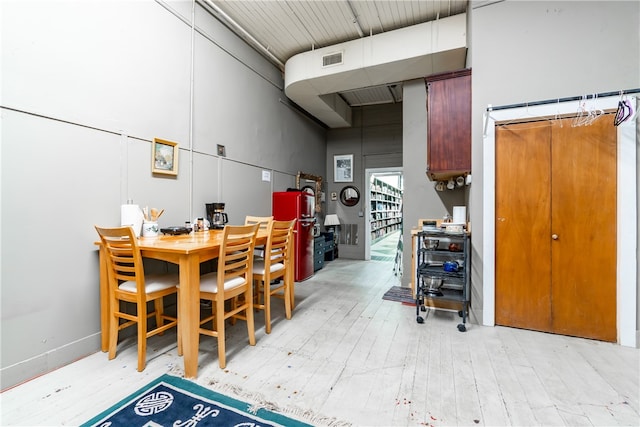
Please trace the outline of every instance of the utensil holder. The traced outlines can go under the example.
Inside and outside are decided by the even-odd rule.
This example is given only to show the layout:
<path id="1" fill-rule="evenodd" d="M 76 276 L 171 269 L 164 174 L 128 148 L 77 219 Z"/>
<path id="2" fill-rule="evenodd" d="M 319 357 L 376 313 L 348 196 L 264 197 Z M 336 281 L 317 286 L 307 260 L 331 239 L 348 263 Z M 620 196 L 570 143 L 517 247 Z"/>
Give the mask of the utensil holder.
<path id="1" fill-rule="evenodd" d="M 144 221 L 142 225 L 142 236 L 145 237 L 156 237 L 159 235 L 159 231 L 158 222 L 150 221 L 149 222 L 145 221 Z"/>

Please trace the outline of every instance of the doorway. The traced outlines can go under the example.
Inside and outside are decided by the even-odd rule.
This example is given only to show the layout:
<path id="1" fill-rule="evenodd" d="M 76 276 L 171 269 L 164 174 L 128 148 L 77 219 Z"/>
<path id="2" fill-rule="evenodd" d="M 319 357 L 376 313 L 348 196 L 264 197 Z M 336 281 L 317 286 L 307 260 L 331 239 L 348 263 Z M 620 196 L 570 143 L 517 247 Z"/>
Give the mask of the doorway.
<path id="1" fill-rule="evenodd" d="M 403 216 L 402 212 L 403 182 L 402 167 L 393 168 L 373 168 L 365 170 L 367 187 L 365 206 L 365 260 L 386 261 L 393 263 L 398 263 L 401 267 L 402 245 L 402 234 Z M 397 257 L 400 256 L 399 263 Z"/>

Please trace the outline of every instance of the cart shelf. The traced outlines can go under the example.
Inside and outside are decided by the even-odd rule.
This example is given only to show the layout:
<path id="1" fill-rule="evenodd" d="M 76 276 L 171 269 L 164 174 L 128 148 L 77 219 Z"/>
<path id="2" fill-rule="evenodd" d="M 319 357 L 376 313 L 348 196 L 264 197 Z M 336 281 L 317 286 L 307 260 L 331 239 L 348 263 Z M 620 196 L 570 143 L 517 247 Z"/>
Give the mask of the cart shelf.
<path id="1" fill-rule="evenodd" d="M 462 319 L 462 323 L 458 324 L 458 331 L 465 332 L 470 300 L 470 239 L 468 233 L 450 233 L 438 230 L 417 232 L 417 250 L 416 307 L 417 323 L 425 323 L 421 313 L 427 310 L 425 303 L 438 300 L 456 303 L 460 305 L 460 309 L 458 313 Z M 428 277 L 443 281 L 441 287 L 436 291 L 428 287 Z M 444 264 L 448 261 L 455 261 L 459 266 L 457 271 L 445 271 Z M 440 242 L 436 248 L 429 249 L 424 246 L 427 239 L 436 239 Z M 458 250 L 453 251 L 448 249 L 451 243 L 456 243 Z"/>

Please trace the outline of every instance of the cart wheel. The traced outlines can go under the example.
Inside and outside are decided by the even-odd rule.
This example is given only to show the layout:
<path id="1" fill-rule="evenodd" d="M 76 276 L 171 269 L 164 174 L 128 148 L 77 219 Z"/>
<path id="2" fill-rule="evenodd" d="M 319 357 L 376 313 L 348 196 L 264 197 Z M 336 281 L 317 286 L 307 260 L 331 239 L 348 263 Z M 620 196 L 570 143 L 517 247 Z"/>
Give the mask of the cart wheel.
<path id="1" fill-rule="evenodd" d="M 463 317 L 463 311 L 458 311 L 458 313 L 459 317 Z"/>
<path id="2" fill-rule="evenodd" d="M 417 316 L 417 320 L 416 318 L 417 323 L 421 324 L 424 323 L 424 319 L 420 316 Z"/>
<path id="3" fill-rule="evenodd" d="M 457 327 L 460 332 L 466 332 L 466 328 L 465 324 L 459 324 Z"/>

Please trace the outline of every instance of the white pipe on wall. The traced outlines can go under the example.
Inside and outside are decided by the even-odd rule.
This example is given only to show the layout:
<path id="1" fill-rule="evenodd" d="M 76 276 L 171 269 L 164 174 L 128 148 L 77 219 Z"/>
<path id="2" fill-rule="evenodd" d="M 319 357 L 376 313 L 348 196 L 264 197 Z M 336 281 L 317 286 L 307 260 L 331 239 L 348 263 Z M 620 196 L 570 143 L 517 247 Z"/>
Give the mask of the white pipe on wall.
<path id="1" fill-rule="evenodd" d="M 252 36 L 243 28 L 224 12 L 209 0 L 203 0 L 200 2 L 212 11 L 214 15 L 221 19 L 223 23 L 227 24 L 232 30 L 269 59 L 280 68 L 281 71 L 284 71 L 284 64 L 264 46 Z"/>
<path id="2" fill-rule="evenodd" d="M 193 133 L 194 101 L 194 85 L 195 63 L 195 0 L 192 0 L 191 21 L 190 70 L 190 78 L 189 89 L 190 93 L 189 102 L 189 185 L 189 214 L 188 218 L 193 218 L 193 193 L 194 171 Z"/>

